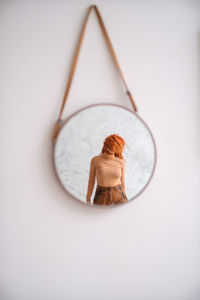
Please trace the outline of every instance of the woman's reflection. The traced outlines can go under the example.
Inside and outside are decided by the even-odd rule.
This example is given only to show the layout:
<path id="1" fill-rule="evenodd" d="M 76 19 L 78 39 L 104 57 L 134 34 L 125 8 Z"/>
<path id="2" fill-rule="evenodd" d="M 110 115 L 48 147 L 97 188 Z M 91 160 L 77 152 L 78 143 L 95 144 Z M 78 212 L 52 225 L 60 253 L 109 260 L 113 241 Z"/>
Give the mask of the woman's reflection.
<path id="1" fill-rule="evenodd" d="M 114 204 L 123 203 L 128 201 L 125 191 L 125 161 L 122 155 L 122 153 L 126 144 L 123 138 L 116 134 L 112 134 L 107 137 L 104 141 L 103 147 L 100 154 L 92 158 L 90 162 L 90 167 L 87 192 L 86 201 L 91 204 L 91 197 L 93 190 L 95 182 L 95 177 L 97 180 L 97 185 L 95 195 L 93 200 L 93 204 L 102 205 L 109 205 Z"/>

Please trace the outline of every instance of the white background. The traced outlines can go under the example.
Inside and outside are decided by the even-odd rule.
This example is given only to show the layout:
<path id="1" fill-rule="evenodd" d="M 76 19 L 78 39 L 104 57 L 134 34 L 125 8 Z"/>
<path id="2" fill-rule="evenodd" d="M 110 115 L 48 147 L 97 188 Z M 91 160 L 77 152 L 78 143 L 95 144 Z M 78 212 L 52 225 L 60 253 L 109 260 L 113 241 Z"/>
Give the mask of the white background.
<path id="1" fill-rule="evenodd" d="M 1 179 L 1 213 L 0 240 L 1 244 L 0 261 L 0 300 L 179 300 L 200 300 L 200 281 L 199 257 L 200 250 L 199 225 L 200 113 L 200 1 L 150 1 L 85 1 L 0 1 L 0 37 L 1 41 L 0 60 L 0 77 Z M 89 207 L 69 197 L 58 181 L 53 171 L 51 133 L 59 112 L 77 39 L 88 8 L 92 4 L 97 4 L 103 18 L 118 58 L 122 71 L 135 99 L 139 114 L 149 125 L 157 144 L 158 156 L 156 169 L 151 182 L 143 193 L 127 205 L 105 209 Z M 126 95 L 104 40 L 94 10 L 90 17 L 76 73 L 62 119 L 84 106 L 96 103 L 111 102 L 133 108 Z"/>

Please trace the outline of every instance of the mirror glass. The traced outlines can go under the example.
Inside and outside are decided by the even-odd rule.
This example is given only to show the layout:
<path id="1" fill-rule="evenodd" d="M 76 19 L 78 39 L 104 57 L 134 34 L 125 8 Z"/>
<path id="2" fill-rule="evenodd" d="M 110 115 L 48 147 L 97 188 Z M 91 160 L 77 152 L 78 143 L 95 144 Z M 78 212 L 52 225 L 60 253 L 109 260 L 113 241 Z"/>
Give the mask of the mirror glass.
<path id="1" fill-rule="evenodd" d="M 64 188 L 71 196 L 86 204 L 95 205 L 93 202 L 97 186 L 97 179 L 96 177 L 91 199 L 91 203 L 88 203 L 86 199 L 88 186 L 91 159 L 95 156 L 100 156 L 105 139 L 112 134 L 116 134 L 123 138 L 126 143 L 122 154 L 125 161 L 125 170 L 124 175 L 126 203 L 134 199 L 146 188 L 150 181 L 154 172 L 156 161 L 156 146 L 155 141 L 149 127 L 139 115 L 133 111 L 122 106 L 108 103 L 104 103 L 87 106 L 74 113 L 64 122 L 54 145 L 53 156 L 54 165 L 57 177 Z"/>

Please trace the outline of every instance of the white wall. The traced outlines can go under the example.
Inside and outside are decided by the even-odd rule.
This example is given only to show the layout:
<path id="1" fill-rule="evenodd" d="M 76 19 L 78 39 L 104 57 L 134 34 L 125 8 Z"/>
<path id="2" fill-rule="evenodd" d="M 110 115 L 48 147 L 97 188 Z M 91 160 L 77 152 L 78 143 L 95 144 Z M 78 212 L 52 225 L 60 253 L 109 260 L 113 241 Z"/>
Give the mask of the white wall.
<path id="1" fill-rule="evenodd" d="M 52 1 L 0 1 L 0 28 L 1 50 L 0 86 L 1 170 L 1 224 L 0 229 L 1 253 L 0 257 L 1 289 L 0 300 L 186 300 L 200 300 L 199 269 L 199 178 L 200 156 L 200 102 L 200 20 L 199 15 L 200 1 L 127 1 Z M 157 144 L 158 158 L 155 173 L 147 189 L 137 198 L 127 205 L 114 209 L 101 209 L 84 205 L 68 196 L 56 178 L 51 160 L 52 156 L 51 132 L 59 112 L 77 39 L 87 10 L 90 4 L 97 4 L 102 15 L 128 85 L 135 98 L 139 115 L 149 124 Z M 86 105 L 103 102 L 113 102 L 132 108 L 122 86 L 104 41 L 94 12 L 92 12 L 73 84 L 62 119 Z"/>

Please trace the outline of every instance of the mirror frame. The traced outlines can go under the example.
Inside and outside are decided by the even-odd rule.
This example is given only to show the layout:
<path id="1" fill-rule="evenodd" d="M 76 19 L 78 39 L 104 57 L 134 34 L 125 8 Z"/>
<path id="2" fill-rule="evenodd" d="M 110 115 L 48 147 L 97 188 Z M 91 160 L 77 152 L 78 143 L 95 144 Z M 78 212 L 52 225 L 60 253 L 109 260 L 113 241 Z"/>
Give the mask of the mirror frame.
<path id="1" fill-rule="evenodd" d="M 81 203 L 85 206 L 92 207 L 97 207 L 106 208 L 110 207 L 111 208 L 115 207 L 119 207 L 122 205 L 126 205 L 136 199 L 147 187 L 151 181 L 153 176 L 155 172 L 155 169 L 157 165 L 157 148 L 155 140 L 153 135 L 149 127 L 145 121 L 139 116 L 137 112 L 132 111 L 132 110 L 121 105 L 112 103 L 106 103 L 101 103 L 84 106 L 83 108 L 79 109 L 66 118 L 66 120 L 62 122 L 62 124 L 58 134 L 55 142 L 53 145 L 52 153 L 53 167 L 54 171 L 59 182 L 64 189 L 71 197 L 75 199 L 80 203 Z M 141 191 L 131 198 L 131 199 L 124 203 L 120 203 L 117 205 L 95 205 L 86 203 L 82 201 L 77 198 L 72 194 L 66 188 L 60 179 L 56 166 L 54 156 L 55 152 L 55 148 L 57 143 L 58 137 L 63 129 L 67 122 L 77 114 L 83 110 L 85 110 L 91 107 L 98 106 L 103 106 L 101 105 L 115 106 L 127 110 L 135 115 L 136 115 L 136 117 L 140 119 L 140 120 L 146 127 L 149 132 L 153 142 L 154 148 L 154 158 L 155 156 L 154 164 L 151 175 L 148 180 L 144 187 L 141 190 Z"/>

